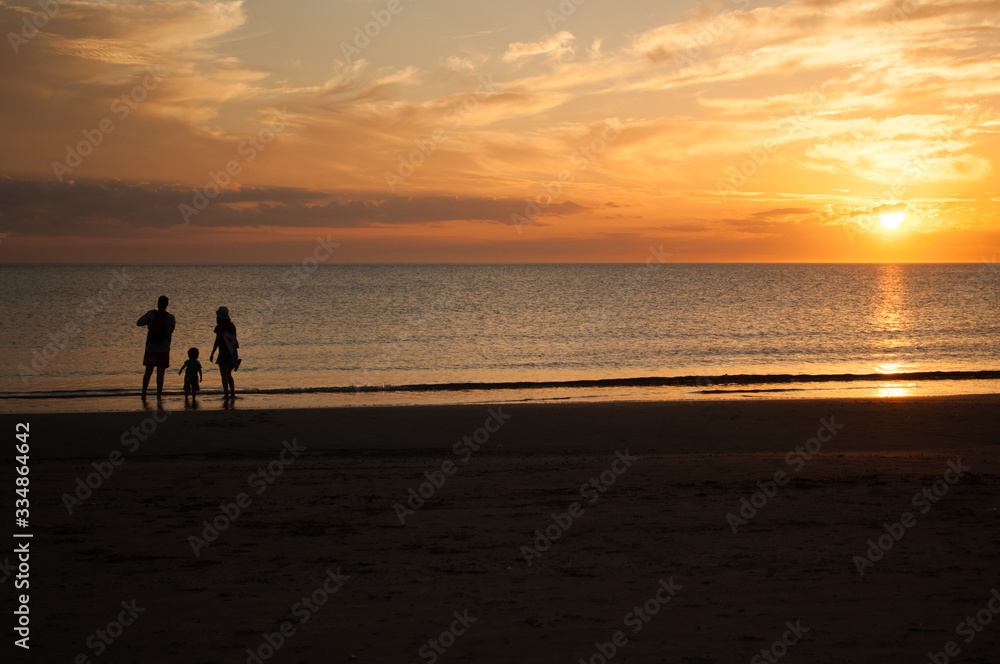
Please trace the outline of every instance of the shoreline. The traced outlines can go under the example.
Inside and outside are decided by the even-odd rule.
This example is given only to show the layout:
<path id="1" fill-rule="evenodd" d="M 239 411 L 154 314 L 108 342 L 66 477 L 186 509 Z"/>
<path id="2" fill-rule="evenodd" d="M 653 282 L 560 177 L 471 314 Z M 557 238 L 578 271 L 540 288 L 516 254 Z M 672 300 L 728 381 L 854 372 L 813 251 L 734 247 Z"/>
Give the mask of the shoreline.
<path id="1" fill-rule="evenodd" d="M 712 374 L 667 376 L 638 376 L 619 378 L 469 382 L 449 382 L 366 385 L 314 386 L 308 387 L 251 387 L 243 393 L 258 395 L 285 394 L 344 394 L 382 392 L 447 392 L 513 390 L 526 390 L 633 387 L 685 387 L 712 388 L 718 386 L 786 385 L 853 382 L 857 383 L 909 381 L 920 382 L 951 381 L 1000 381 L 1000 370 L 937 370 L 933 371 L 847 373 Z M 95 388 L 82 388 L 75 390 L 40 390 L 36 392 L 0 392 L 0 398 L 40 399 L 104 398 L 139 394 L 138 388 L 103 389 Z M 170 394 L 184 394 L 180 387 L 171 387 Z"/>
<path id="2" fill-rule="evenodd" d="M 629 388 L 594 388 L 510 390 L 434 390 L 411 392 L 389 391 L 344 391 L 304 390 L 295 392 L 265 393 L 258 391 L 238 392 L 235 402 L 223 402 L 219 391 L 209 389 L 201 392 L 197 404 L 188 404 L 180 390 L 166 390 L 162 407 L 170 411 L 273 410 L 385 407 L 453 406 L 490 404 L 619 403 L 691 403 L 803 401 L 821 399 L 985 398 L 1000 397 L 1000 385 L 996 381 L 962 380 L 920 381 L 892 381 L 843 384 L 804 384 L 798 387 L 694 390 L 673 386 L 655 388 L 640 386 Z M 142 412 L 158 408 L 155 396 L 143 404 L 139 399 L 139 390 L 121 395 L 81 395 L 70 398 L 55 398 L 42 395 L 26 398 L 0 398 L 0 414 L 109 413 Z"/>
<path id="3" fill-rule="evenodd" d="M 142 456 L 162 447 L 177 454 L 260 449 L 260 439 L 294 432 L 319 441 L 317 449 L 328 451 L 359 450 L 409 450 L 444 448 L 464 431 L 478 428 L 473 422 L 493 410 L 517 414 L 505 451 L 523 453 L 552 450 L 562 453 L 607 448 L 606 440 L 625 441 L 629 439 L 651 443 L 660 427 L 668 426 L 682 432 L 697 432 L 700 445 L 680 439 L 665 447 L 661 441 L 649 449 L 670 453 L 707 453 L 733 451 L 779 451 L 765 442 L 772 437 L 794 439 L 796 429 L 805 430 L 808 421 L 845 413 L 864 422 L 864 431 L 854 435 L 865 444 L 858 451 L 907 449 L 914 444 L 941 446 L 943 440 L 927 436 L 927 426 L 942 436 L 948 429 L 961 427 L 965 421 L 981 422 L 974 428 L 984 447 L 994 440 L 985 435 L 981 420 L 1000 410 L 1000 394 L 874 398 L 870 397 L 684 401 L 572 401 L 402 405 L 374 405 L 298 408 L 236 408 L 225 410 L 150 407 L 133 411 L 1 413 L 0 422 L 12 430 L 14 421 L 40 421 L 55 440 L 41 453 L 52 459 L 56 452 L 100 455 L 102 450 L 114 445 L 114 432 L 124 432 L 138 423 L 155 422 L 159 430 L 174 430 L 169 441 L 155 442 L 136 453 Z M 741 426 L 748 426 L 735 443 L 726 432 Z M 348 433 L 340 440 L 328 437 L 335 428 Z M 567 438 L 569 430 L 582 434 Z"/>

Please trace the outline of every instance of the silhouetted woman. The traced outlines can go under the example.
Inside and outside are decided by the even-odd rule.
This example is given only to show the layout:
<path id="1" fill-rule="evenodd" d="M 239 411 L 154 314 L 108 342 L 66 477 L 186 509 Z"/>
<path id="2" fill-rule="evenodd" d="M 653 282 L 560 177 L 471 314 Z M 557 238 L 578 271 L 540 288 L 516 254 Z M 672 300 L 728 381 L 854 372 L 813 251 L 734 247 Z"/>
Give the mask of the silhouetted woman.
<path id="1" fill-rule="evenodd" d="M 212 361 L 217 349 L 219 354 L 217 360 L 222 380 L 224 399 L 235 397 L 235 387 L 232 372 L 238 368 L 241 362 L 237 350 L 239 346 L 236 335 L 236 328 L 230 319 L 228 308 L 222 305 L 217 311 L 217 324 L 214 330 L 216 337 L 209 360 Z"/>

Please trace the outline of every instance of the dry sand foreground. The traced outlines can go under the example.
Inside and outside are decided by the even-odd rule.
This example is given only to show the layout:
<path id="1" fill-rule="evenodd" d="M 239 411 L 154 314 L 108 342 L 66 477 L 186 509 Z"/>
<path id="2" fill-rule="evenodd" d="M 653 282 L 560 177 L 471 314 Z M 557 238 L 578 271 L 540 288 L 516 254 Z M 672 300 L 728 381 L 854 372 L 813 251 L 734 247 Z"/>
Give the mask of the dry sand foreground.
<path id="1" fill-rule="evenodd" d="M 954 641 L 950 661 L 1000 663 L 1000 617 L 990 610 L 991 590 L 1000 588 L 1000 452 L 997 431 L 1000 396 L 897 400 L 808 400 L 752 402 L 522 405 L 315 410 L 171 412 L 143 442 L 128 432 L 132 426 L 152 428 L 152 412 L 1 417 L 12 443 L 15 421 L 31 423 L 31 652 L 5 661 L 132 663 L 251 663 L 248 647 L 266 662 L 604 662 L 809 662 L 924 662 Z M 62 496 L 117 449 L 125 461 L 68 515 Z M 726 519 L 780 470 L 789 478 L 775 493 L 734 535 Z M 401 525 L 394 508 L 429 479 L 446 481 Z M 882 535 L 893 546 L 861 576 L 853 560 Z M 190 539 L 215 518 L 226 528 L 194 555 Z M 507 420 L 475 450 L 452 446 L 481 427 L 497 428 L 497 416 Z M 786 455 L 821 430 L 827 441 L 813 458 Z M 556 540 L 527 565 L 523 553 L 548 526 Z M 914 517 L 897 542 L 883 529 L 907 512 Z M 13 580 L 6 577 L 3 613 L 12 627 Z M 234 519 L 221 516 L 220 504 L 239 503 L 246 505 Z M 8 443 L 3 482 L 14 485 Z M 958 459 L 972 470 L 945 474 Z M 432 475 L 451 460 L 454 475 Z M 969 615 L 974 623 L 956 635 L 956 626 Z M 281 451 L 293 439 L 304 452 Z M 137 618 L 122 609 L 134 601 Z M 926 487 L 933 498 L 913 498 Z"/>

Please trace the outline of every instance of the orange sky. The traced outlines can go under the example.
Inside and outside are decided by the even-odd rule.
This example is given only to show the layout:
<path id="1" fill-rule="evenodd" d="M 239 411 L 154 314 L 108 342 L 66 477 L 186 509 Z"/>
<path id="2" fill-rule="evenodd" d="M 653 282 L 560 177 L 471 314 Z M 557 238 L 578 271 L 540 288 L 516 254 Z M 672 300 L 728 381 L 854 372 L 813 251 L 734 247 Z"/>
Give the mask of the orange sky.
<path id="1" fill-rule="evenodd" d="M 439 0 L 58 2 L 0 4 L 6 44 L 0 47 L 0 261 L 295 262 L 310 254 L 318 236 L 339 242 L 338 262 L 643 262 L 652 246 L 669 254 L 672 262 L 990 261 L 1000 248 L 998 102 L 1000 95 L 1000 4 L 994 0 L 799 0 L 787 2 L 527 1 L 454 3 Z M 902 211 L 900 228 L 883 229 L 882 216 Z"/>

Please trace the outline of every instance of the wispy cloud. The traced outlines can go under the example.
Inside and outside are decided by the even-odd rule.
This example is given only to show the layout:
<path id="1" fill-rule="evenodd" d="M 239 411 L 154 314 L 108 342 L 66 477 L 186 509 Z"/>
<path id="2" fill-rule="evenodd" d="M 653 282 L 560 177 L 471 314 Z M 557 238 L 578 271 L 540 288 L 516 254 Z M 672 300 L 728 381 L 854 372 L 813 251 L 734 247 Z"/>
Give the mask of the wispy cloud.
<path id="1" fill-rule="evenodd" d="M 570 32 L 562 31 L 543 41 L 528 43 L 516 42 L 510 44 L 503 56 L 503 60 L 509 62 L 536 55 L 548 55 L 553 59 L 558 60 L 568 54 L 572 54 L 574 49 L 571 45 L 575 38 Z"/>

